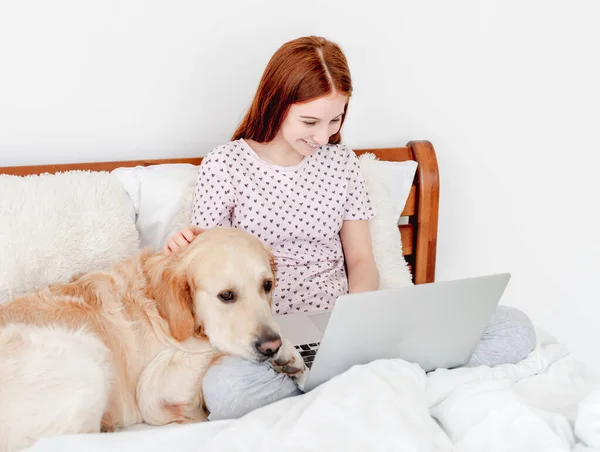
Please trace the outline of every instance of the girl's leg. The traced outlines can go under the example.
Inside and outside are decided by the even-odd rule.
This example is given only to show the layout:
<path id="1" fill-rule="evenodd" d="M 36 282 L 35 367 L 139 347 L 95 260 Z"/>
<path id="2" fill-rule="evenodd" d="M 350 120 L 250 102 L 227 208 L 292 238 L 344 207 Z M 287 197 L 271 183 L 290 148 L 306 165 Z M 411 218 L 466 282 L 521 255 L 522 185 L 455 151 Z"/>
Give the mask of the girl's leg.
<path id="1" fill-rule="evenodd" d="M 472 356 L 465 367 L 472 367 L 486 365 L 491 367 L 506 363 L 514 364 L 527 357 L 536 345 L 536 336 L 534 327 L 528 316 L 518 309 L 505 306 L 498 306 L 483 334 Z"/>
<path id="2" fill-rule="evenodd" d="M 203 390 L 205 403 L 210 413 L 208 420 L 233 419 L 238 418 L 256 409 L 285 398 L 298 395 L 302 393 L 289 376 L 276 372 L 267 364 L 260 364 L 232 356 L 225 356 L 208 369 L 203 381 Z M 527 357 L 536 345 L 535 329 L 529 317 L 522 312 L 512 307 L 498 306 L 483 334 L 472 356 L 465 367 L 473 367 L 483 365 L 493 367 L 501 364 L 516 363 Z"/>
<path id="3" fill-rule="evenodd" d="M 236 419 L 254 410 L 284 398 L 303 394 L 289 376 L 276 372 L 267 364 L 260 364 L 240 358 L 229 356 L 225 356 L 210 367 L 203 380 L 203 390 L 205 403 L 210 414 L 207 420 Z"/>

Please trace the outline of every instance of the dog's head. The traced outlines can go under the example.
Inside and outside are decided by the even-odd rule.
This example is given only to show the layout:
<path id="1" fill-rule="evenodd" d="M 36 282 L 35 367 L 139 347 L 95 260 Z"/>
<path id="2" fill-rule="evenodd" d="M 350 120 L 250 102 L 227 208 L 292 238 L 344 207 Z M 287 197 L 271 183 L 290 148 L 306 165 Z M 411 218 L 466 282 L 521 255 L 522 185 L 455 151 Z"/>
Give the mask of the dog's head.
<path id="1" fill-rule="evenodd" d="M 208 337 L 213 347 L 222 352 L 257 361 L 264 361 L 275 354 L 281 345 L 279 330 L 272 319 L 271 310 L 272 294 L 274 290 L 276 269 L 272 253 L 259 239 L 240 229 L 216 227 L 205 231 L 183 250 L 165 257 L 156 265 L 151 283 L 154 288 L 153 293 L 160 314 L 167 321 L 171 335 L 178 341 L 184 341 L 194 335 L 204 334 Z"/>

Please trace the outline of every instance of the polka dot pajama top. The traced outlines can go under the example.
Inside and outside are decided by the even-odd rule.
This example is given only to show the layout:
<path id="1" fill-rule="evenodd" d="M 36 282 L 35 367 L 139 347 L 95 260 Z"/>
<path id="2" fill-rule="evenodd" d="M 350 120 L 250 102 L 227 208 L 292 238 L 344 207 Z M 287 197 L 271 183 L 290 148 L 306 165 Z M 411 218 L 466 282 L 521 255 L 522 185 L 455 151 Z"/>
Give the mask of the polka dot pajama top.
<path id="1" fill-rule="evenodd" d="M 348 284 L 344 266 L 344 259 L 339 232 L 344 220 L 371 219 L 375 212 L 366 192 L 356 155 L 345 145 L 325 145 L 295 166 L 283 167 L 264 162 L 243 139 L 215 148 L 204 158 L 198 172 L 191 223 L 203 228 L 218 226 L 242 228 L 259 238 L 272 248 L 279 269 L 273 300 L 272 311 L 274 315 L 329 309 L 340 295 L 347 293 Z"/>

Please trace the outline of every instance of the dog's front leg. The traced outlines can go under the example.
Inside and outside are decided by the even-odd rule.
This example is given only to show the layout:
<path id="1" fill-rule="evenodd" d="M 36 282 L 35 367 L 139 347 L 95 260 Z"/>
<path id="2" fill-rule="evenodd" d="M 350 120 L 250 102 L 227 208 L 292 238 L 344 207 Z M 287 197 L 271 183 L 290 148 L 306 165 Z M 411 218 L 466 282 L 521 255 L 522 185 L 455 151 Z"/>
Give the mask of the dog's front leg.
<path id="1" fill-rule="evenodd" d="M 175 422 L 182 423 L 205 421 L 207 417 L 202 397 L 201 380 L 212 357 L 212 352 L 202 353 L 190 353 L 172 348 L 168 348 L 159 353 L 143 371 L 140 377 L 137 389 L 138 403 L 144 422 L 153 425 L 164 425 Z"/>

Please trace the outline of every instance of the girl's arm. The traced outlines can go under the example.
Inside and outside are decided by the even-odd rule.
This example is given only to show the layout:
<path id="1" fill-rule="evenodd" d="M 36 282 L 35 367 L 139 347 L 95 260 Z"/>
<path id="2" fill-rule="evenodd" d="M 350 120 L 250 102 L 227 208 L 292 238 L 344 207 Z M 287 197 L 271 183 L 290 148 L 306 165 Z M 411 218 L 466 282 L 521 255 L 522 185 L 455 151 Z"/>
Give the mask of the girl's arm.
<path id="1" fill-rule="evenodd" d="M 349 292 L 353 293 L 377 290 L 380 283 L 378 270 L 375 263 L 372 246 L 369 224 L 369 220 L 346 220 L 343 223 L 340 233 L 348 274 Z"/>

